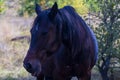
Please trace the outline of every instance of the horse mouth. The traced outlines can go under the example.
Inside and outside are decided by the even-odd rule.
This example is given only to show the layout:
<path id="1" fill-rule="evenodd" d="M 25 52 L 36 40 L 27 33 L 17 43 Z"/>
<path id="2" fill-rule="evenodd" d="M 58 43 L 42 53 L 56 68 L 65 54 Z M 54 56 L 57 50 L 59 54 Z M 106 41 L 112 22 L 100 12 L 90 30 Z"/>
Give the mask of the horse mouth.
<path id="1" fill-rule="evenodd" d="M 29 70 L 25 69 L 33 76 L 38 77 L 40 74 L 40 72 L 38 71 Z"/>
<path id="2" fill-rule="evenodd" d="M 31 76 L 37 77 L 41 74 L 39 72 L 35 72 L 30 74 L 33 75 Z"/>

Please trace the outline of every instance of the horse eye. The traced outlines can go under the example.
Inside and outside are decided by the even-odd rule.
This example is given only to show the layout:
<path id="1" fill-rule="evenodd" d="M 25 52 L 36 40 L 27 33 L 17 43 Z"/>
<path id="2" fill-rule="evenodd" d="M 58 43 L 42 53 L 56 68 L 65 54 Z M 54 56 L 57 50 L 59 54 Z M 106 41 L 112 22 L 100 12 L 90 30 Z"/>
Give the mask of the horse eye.
<path id="1" fill-rule="evenodd" d="M 37 31 L 38 31 L 38 26 L 34 29 Z"/>
<path id="2" fill-rule="evenodd" d="M 40 30 L 39 29 L 39 24 L 37 24 L 35 28 L 36 31 Z"/>

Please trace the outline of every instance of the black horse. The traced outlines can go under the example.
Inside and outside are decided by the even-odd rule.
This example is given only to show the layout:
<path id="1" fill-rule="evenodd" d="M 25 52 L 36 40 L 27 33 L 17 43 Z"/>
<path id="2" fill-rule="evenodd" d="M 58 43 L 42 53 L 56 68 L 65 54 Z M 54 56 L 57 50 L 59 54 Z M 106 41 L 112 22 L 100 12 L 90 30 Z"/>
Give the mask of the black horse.
<path id="1" fill-rule="evenodd" d="M 39 5 L 37 3 L 35 10 L 37 14 L 37 16 L 34 21 L 33 26 L 30 32 L 31 32 L 31 41 L 29 49 L 27 54 L 24 60 L 24 66 L 26 70 L 34 76 L 37 77 L 37 80 L 47 80 L 69 80 L 74 76 L 81 80 L 90 80 L 91 76 L 91 70 L 95 64 L 97 59 L 98 48 L 97 43 L 95 36 L 93 32 L 86 24 L 82 18 L 78 15 L 73 7 L 69 6 L 65 6 L 64 8 L 60 9 L 58 9 L 57 3 L 53 3 L 55 4 L 51 8 L 41 11 L 41 9 Z"/>

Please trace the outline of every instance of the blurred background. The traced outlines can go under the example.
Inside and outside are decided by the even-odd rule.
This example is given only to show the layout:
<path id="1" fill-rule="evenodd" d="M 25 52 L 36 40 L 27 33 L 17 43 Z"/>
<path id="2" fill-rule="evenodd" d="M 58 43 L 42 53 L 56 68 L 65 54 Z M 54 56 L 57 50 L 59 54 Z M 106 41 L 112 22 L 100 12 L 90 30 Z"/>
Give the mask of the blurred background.
<path id="1" fill-rule="evenodd" d="M 30 38 L 30 34 L 29 32 L 31 28 L 34 19 L 36 15 L 34 9 L 34 5 L 35 1 L 39 4 L 40 4 L 43 10 L 48 8 L 51 7 L 56 1 L 58 4 L 59 8 L 61 8 L 67 5 L 70 5 L 74 7 L 78 13 L 94 31 L 97 38 L 98 43 L 99 47 L 99 57 L 95 67 L 94 68 L 92 72 L 92 80 L 120 80 L 120 0 L 70 0 L 0 0 L 0 80 L 35 80 L 35 78 L 30 75 L 23 67 L 23 60 L 27 52 L 27 50 L 29 46 Z M 71 79 L 74 80 L 78 80 L 75 78 Z"/>

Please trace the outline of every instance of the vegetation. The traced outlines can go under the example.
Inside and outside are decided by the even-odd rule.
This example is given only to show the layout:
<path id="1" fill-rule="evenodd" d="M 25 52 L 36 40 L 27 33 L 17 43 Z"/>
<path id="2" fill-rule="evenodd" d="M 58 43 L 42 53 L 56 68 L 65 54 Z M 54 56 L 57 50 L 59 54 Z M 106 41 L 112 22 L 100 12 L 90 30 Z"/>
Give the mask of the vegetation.
<path id="1" fill-rule="evenodd" d="M 85 1 L 88 6 L 90 11 L 95 12 L 96 12 L 100 11 L 99 4 L 97 0 L 85 0 Z"/>
<path id="2" fill-rule="evenodd" d="M 78 12 L 79 13 L 82 15 L 84 15 L 88 13 L 88 7 L 86 3 L 85 4 L 84 0 L 73 0 L 75 1 L 71 0 L 67 1 L 68 0 L 52 0 L 48 1 L 44 0 L 36 0 L 36 3 L 40 4 L 43 9 L 44 9 L 48 8 L 52 6 L 54 2 L 57 2 L 59 4 L 59 8 L 61 8 L 67 5 L 70 5 L 74 7 Z M 23 0 L 20 2 L 21 4 L 22 5 L 20 10 L 19 11 L 20 16 L 21 15 L 25 15 L 26 14 L 32 16 L 30 15 L 34 15 L 34 8 L 35 0 Z"/>
<path id="3" fill-rule="evenodd" d="M 10 24 L 11 19 L 12 20 L 14 19 L 3 17 L 1 17 L 0 20 L 1 25 L 0 28 L 0 38 L 1 36 L 0 43 L 0 80 L 35 80 L 34 78 L 30 76 L 23 67 L 23 60 L 28 48 L 28 43 L 27 39 L 23 39 L 16 41 L 11 41 L 11 39 L 15 37 L 24 35 L 28 35 L 28 30 L 30 29 L 26 28 L 23 28 L 26 26 L 21 26 L 21 22 L 25 19 L 22 19 L 19 23 L 19 27 L 18 24 L 14 24 L 16 23 L 12 21 Z M 15 19 L 16 21 L 19 19 Z"/>
<path id="4" fill-rule="evenodd" d="M 18 9 L 18 12 L 20 16 L 24 15 L 28 15 L 29 13 L 30 16 L 33 15 L 35 6 L 34 5 L 34 0 L 22 0 L 20 1 L 21 7 L 19 11 Z M 26 4 L 27 4 L 27 5 L 26 6 Z"/>
<path id="5" fill-rule="evenodd" d="M 98 26 L 95 30 L 99 45 L 99 59 L 97 65 L 97 66 L 102 77 L 102 80 L 110 80 L 109 75 L 113 73 L 114 69 L 114 67 L 116 67 L 117 64 L 117 66 L 118 67 L 118 62 L 116 63 L 117 59 L 119 62 L 120 58 L 120 32 L 119 34 L 120 30 L 120 4 L 119 6 L 120 2 L 119 0 L 101 0 L 99 1 L 98 1 L 100 9 L 101 16 L 100 14 L 99 18 L 101 19 L 101 24 L 100 22 L 99 28 Z M 112 72 L 110 73 L 108 75 L 108 72 Z M 120 64 L 119 66 L 120 67 Z"/>
<path id="6" fill-rule="evenodd" d="M 6 9 L 5 4 L 5 0 L 0 0 L 0 14 L 2 14 L 5 10 Z"/>

